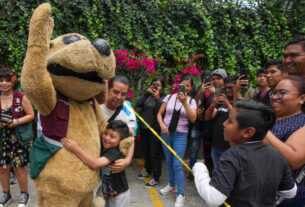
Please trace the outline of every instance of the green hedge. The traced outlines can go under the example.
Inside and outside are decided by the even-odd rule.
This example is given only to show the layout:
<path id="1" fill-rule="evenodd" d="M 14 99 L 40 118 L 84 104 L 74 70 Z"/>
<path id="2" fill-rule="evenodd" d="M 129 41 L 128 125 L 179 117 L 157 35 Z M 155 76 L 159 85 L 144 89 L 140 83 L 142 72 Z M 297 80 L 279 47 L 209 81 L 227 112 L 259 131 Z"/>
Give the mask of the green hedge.
<path id="1" fill-rule="evenodd" d="M 254 7 L 241 6 L 239 1 L 224 1 L 227 3 L 212 3 L 215 1 L 203 1 L 208 3 L 198 3 L 202 1 L 182 0 L 124 0 L 120 1 L 114 0 L 73 0 L 51 0 L 52 13 L 55 23 L 53 38 L 64 33 L 75 32 L 82 34 L 90 39 L 101 37 L 108 40 L 114 50 L 131 50 L 136 49 L 146 54 L 151 58 L 160 57 L 159 71 L 162 75 L 171 79 L 173 75 L 180 72 L 176 61 L 197 54 L 204 54 L 199 63 L 203 69 L 225 68 L 231 75 L 241 67 L 248 67 L 251 71 L 253 80 L 255 70 L 262 66 L 268 60 L 282 55 L 286 41 L 305 32 L 305 26 L 304 1 L 295 1 L 292 11 L 278 10 L 284 1 L 261 1 Z M 42 1 L 34 0 L 20 1 L 22 0 L 7 1 L 1 0 L 0 5 L 0 64 L 10 65 L 19 75 L 25 55 L 29 21 L 33 11 Z"/>

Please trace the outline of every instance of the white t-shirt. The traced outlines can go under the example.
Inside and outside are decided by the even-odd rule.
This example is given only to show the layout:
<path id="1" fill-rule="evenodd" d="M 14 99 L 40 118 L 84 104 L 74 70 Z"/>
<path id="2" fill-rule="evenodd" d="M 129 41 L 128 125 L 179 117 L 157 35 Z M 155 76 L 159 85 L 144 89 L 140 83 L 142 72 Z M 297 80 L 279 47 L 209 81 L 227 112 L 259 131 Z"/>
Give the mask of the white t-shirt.
<path id="1" fill-rule="evenodd" d="M 119 114 L 118 114 L 114 120 L 119 120 L 123 121 L 127 124 L 129 128 L 135 128 L 136 126 L 136 117 L 134 113 L 130 107 L 129 105 L 124 102 L 122 109 Z M 101 104 L 100 106 L 102 111 L 104 112 L 107 121 L 115 112 L 115 110 L 111 110 L 104 105 L 106 104 Z"/>

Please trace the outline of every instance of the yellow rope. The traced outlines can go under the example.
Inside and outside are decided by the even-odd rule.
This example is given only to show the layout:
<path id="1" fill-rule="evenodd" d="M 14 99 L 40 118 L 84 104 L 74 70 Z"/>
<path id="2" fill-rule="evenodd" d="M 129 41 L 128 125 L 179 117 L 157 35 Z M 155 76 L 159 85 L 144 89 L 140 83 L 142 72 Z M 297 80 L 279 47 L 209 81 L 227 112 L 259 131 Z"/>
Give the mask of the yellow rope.
<path id="1" fill-rule="evenodd" d="M 180 162 L 192 173 L 192 171 L 190 167 L 181 159 L 179 155 L 177 155 L 177 153 L 165 142 L 154 129 L 150 127 L 144 119 L 131 107 L 128 107 L 132 109 L 132 110 L 136 115 L 150 130 L 164 145 L 168 148 L 175 157 L 177 157 Z M 230 205 L 225 202 L 224 201 L 224 205 L 227 207 L 231 207 Z M 129 106 L 127 103 L 126 104 Z"/>

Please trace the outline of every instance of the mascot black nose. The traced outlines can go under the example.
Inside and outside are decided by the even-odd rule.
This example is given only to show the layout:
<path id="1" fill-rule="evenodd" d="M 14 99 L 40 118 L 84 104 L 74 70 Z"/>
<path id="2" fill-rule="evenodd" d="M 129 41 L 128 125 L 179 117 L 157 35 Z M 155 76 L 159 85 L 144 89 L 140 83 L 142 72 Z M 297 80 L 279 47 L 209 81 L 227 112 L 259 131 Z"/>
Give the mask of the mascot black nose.
<path id="1" fill-rule="evenodd" d="M 110 46 L 106 40 L 99 38 L 96 39 L 91 42 L 91 43 L 101 55 L 105 56 L 109 56 L 111 51 L 111 50 Z"/>

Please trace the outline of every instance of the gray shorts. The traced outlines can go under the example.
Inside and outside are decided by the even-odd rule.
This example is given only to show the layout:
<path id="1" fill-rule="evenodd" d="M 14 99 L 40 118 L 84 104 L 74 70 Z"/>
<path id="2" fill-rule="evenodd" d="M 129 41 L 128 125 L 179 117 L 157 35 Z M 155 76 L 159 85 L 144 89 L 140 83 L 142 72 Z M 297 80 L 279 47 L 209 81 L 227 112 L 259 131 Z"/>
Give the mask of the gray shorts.
<path id="1" fill-rule="evenodd" d="M 106 207 L 129 207 L 130 205 L 130 191 L 128 188 L 128 190 L 124 192 L 117 195 L 118 196 L 106 198 Z"/>

